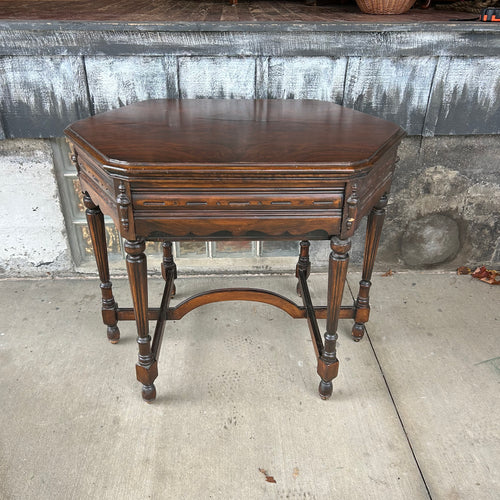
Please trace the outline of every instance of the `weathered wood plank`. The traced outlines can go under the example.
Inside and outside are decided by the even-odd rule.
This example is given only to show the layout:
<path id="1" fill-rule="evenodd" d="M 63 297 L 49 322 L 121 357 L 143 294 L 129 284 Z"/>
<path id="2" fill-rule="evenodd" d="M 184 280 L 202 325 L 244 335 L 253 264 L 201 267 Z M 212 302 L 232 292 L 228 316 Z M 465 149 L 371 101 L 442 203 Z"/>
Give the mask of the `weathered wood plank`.
<path id="1" fill-rule="evenodd" d="M 177 59 L 170 57 L 117 57 L 101 56 L 103 57 L 85 57 L 85 64 L 87 75 L 89 92 L 93 107 L 93 112 L 98 113 L 122 106 L 137 101 L 156 98 L 177 98 L 179 94 L 177 82 Z"/>
<path id="2" fill-rule="evenodd" d="M 346 77 L 344 105 L 398 123 L 411 135 L 417 135 L 422 134 L 431 85 L 436 65 L 436 58 L 431 57 L 371 58 L 367 57 L 363 58 L 353 57 L 349 59 Z"/>
<path id="3" fill-rule="evenodd" d="M 423 134 L 428 136 L 433 135 L 500 134 L 500 58 L 440 58 L 437 67 Z"/>
<path id="4" fill-rule="evenodd" d="M 398 122 L 412 134 L 426 134 L 498 133 L 500 119 L 493 95 L 498 95 L 500 32 L 484 23 L 475 25 L 450 23 L 436 27 L 390 23 L 380 27 L 368 23 L 216 22 L 194 22 L 157 24 L 137 23 L 59 23 L 0 21 L 0 55 L 5 53 L 0 80 L 4 88 L 2 102 L 4 135 L 8 137 L 47 137 L 58 133 L 57 120 L 66 122 L 89 113 L 85 76 L 70 84 L 71 72 L 78 73 L 76 67 L 66 72 L 67 76 L 59 75 L 58 65 L 70 66 L 83 57 L 88 61 L 89 89 L 96 111 L 118 106 L 123 102 L 157 96 L 222 96 L 249 97 L 286 96 L 318 98 L 339 102 L 343 63 L 349 54 L 343 104 Z M 50 101 L 50 80 L 65 80 L 62 90 L 65 94 L 65 109 L 44 110 L 45 119 L 39 119 L 33 105 L 21 104 L 36 96 L 39 108 Z M 103 57 L 113 70 L 97 69 L 92 62 Z M 25 98 L 19 99 L 15 96 L 26 80 Z M 162 91 L 161 74 L 166 80 L 166 92 Z M 183 74 L 177 74 L 177 57 Z M 436 62 L 441 55 L 441 62 L 436 72 Z M 63 112 L 64 121 L 57 117 Z M 47 66 L 42 57 L 48 57 Z M 20 55 L 16 63 L 13 56 Z"/>
<path id="5" fill-rule="evenodd" d="M 347 64 L 347 58 L 307 57 L 297 57 L 293 58 L 270 58 L 268 73 L 268 97 L 273 98 L 287 99 L 291 98 L 304 99 L 315 99 L 335 102 L 341 104 L 343 100 L 345 73 Z"/>
<path id="6" fill-rule="evenodd" d="M 153 24 L 129 23 L 54 23 L 5 21 L 0 23 L 0 55 L 198 55 L 219 55 L 236 56 L 249 55 L 272 56 L 321 56 L 340 57 L 348 55 L 374 57 L 421 56 L 497 56 L 500 51 L 500 32 L 486 23 L 471 23 L 430 26 L 399 24 L 374 25 L 370 23 L 287 23 L 197 22 Z"/>
<path id="7" fill-rule="evenodd" d="M 178 61 L 180 94 L 182 98 L 200 98 L 207 97 L 230 98 L 245 98 L 249 99 L 255 97 L 255 86 L 256 64 L 254 58 L 212 57 L 181 57 Z"/>
<path id="8" fill-rule="evenodd" d="M 0 87 L 2 120 L 4 124 L 6 137 L 40 137 L 61 136 L 64 128 L 73 121 L 89 116 L 90 112 L 85 82 L 85 73 L 82 60 L 78 57 L 0 57 Z"/>

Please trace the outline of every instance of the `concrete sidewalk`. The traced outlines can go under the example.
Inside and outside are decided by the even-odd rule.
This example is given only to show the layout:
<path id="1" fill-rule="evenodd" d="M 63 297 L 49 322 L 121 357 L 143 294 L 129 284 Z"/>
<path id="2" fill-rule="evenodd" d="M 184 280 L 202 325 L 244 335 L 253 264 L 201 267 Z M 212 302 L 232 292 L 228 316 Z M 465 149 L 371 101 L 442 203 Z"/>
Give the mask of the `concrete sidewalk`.
<path id="1" fill-rule="evenodd" d="M 153 406 L 142 403 L 134 366 L 136 360 L 135 325 L 131 322 L 120 323 L 122 339 L 118 345 L 109 345 L 100 317 L 100 289 L 95 279 L 67 279 L 0 282 L 0 499 L 294 499 L 500 499 L 500 400 L 500 288 L 475 281 L 471 277 L 442 274 L 399 273 L 389 277 L 375 276 L 368 336 L 357 344 L 350 339 L 351 321 L 341 320 L 339 344 L 340 375 L 334 382 L 334 395 L 326 403 L 318 398 L 314 352 L 305 320 L 293 320 L 283 312 L 268 305 L 240 302 L 207 305 L 188 314 L 182 321 L 167 323 L 156 384 L 158 397 Z M 292 276 L 239 277 L 177 279 L 178 301 L 200 290 L 225 286 L 247 286 L 270 289 L 294 298 L 295 280 Z M 312 274 L 310 281 L 314 303 L 324 303 L 326 276 Z M 114 280 L 115 297 L 122 307 L 131 303 L 127 280 Z M 162 280 L 150 279 L 150 304 L 159 306 Z M 349 274 L 351 289 L 356 290 L 359 274 Z M 346 291 L 345 303 L 352 302 Z"/>

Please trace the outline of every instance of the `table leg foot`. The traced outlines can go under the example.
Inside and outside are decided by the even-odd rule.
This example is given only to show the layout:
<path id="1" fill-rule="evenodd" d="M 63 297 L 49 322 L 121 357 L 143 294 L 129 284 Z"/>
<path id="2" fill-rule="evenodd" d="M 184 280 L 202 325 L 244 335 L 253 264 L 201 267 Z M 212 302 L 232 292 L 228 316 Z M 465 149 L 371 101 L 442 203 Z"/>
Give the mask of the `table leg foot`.
<path id="1" fill-rule="evenodd" d="M 333 389 L 332 380 L 338 375 L 339 365 L 338 359 L 334 358 L 335 361 L 326 360 L 321 357 L 318 360 L 317 372 L 321 379 L 320 383 L 318 388 L 320 397 L 324 400 L 329 399 L 332 394 Z"/>
<path id="2" fill-rule="evenodd" d="M 352 337 L 355 342 L 359 342 L 363 337 L 365 332 L 364 324 L 363 323 L 355 322 L 352 328 Z"/>
<path id="3" fill-rule="evenodd" d="M 120 331 L 117 325 L 113 326 L 108 326 L 107 329 L 107 337 L 110 343 L 115 344 L 119 343 L 120 337 Z"/>
<path id="4" fill-rule="evenodd" d="M 332 394 L 333 390 L 333 385 L 331 381 L 326 381 L 322 379 L 321 380 L 318 389 L 320 397 L 322 400 L 326 400 L 330 398 Z"/>
<path id="5" fill-rule="evenodd" d="M 143 385 L 142 390 L 142 397 L 145 402 L 150 404 L 153 403 L 156 398 L 156 389 L 154 384 L 149 384 L 151 385 Z"/>
<path id="6" fill-rule="evenodd" d="M 157 361 L 155 361 L 150 365 L 142 365 L 140 360 L 136 366 L 136 370 L 137 380 L 142 383 L 142 396 L 143 400 L 149 403 L 154 401 L 156 397 L 156 389 L 154 384 L 154 380 L 158 377 Z"/>

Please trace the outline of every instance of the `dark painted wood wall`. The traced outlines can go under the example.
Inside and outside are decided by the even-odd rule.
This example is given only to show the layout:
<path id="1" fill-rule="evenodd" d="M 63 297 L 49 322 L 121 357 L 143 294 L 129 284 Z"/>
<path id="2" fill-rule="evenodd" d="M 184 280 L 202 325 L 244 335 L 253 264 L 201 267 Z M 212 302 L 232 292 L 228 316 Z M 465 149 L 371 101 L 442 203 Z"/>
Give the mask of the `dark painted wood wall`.
<path id="1" fill-rule="evenodd" d="M 151 25 L 88 23 L 44 23 L 0 22 L 0 138 L 61 136 L 63 128 L 72 121 L 138 100 L 163 97 L 288 98 L 306 98 L 332 101 L 397 122 L 411 135 L 460 135 L 500 133 L 500 30 L 478 24 L 417 26 L 334 24 L 329 25 L 253 23 L 249 24 L 195 23 Z"/>

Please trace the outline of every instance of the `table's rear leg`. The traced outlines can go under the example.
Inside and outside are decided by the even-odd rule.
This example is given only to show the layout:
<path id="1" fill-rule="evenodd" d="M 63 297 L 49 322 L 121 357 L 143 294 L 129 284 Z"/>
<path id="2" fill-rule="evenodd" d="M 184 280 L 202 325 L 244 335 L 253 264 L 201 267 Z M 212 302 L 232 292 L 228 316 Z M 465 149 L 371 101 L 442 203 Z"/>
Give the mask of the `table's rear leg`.
<path id="1" fill-rule="evenodd" d="M 311 266 L 309 258 L 309 252 L 310 242 L 306 240 L 300 241 L 300 253 L 298 261 L 296 268 L 295 276 L 299 279 L 299 270 L 305 270 L 306 276 L 306 280 L 310 274 L 310 270 Z M 298 295 L 301 296 L 300 282 L 298 282 L 296 290 Z"/>
<path id="2" fill-rule="evenodd" d="M 103 321 L 107 326 L 107 337 L 111 343 L 118 343 L 120 336 L 120 332 L 117 323 L 117 305 L 113 296 L 109 270 L 104 217 L 99 207 L 92 200 L 88 193 L 84 192 L 83 200 L 86 208 L 86 216 L 96 261 L 101 284 L 100 286 L 102 295 L 102 313 Z"/>
<path id="3" fill-rule="evenodd" d="M 327 399 L 332 395 L 333 386 L 331 381 L 337 376 L 339 363 L 336 355 L 337 329 L 341 306 L 349 259 L 348 252 L 351 246 L 350 239 L 342 240 L 334 236 L 331 240 L 331 247 L 332 251 L 329 258 L 327 312 L 326 331 L 324 335 L 324 350 L 318 360 L 318 366 L 317 371 L 321 378 L 319 389 L 319 394 L 322 399 Z"/>
<path id="4" fill-rule="evenodd" d="M 173 257 L 172 246 L 173 246 L 172 242 L 167 241 L 162 243 L 163 257 L 161 268 L 162 272 L 163 279 L 166 280 L 166 270 L 170 268 L 174 269 L 174 279 L 177 279 L 177 268 Z M 172 288 L 172 297 L 174 297 L 176 292 L 175 283 Z"/>
<path id="5" fill-rule="evenodd" d="M 384 194 L 373 208 L 368 217 L 365 246 L 363 264 L 362 278 L 359 284 L 359 291 L 356 303 L 355 323 L 352 329 L 352 336 L 355 341 L 359 341 L 364 335 L 364 324 L 368 321 L 370 309 L 369 300 L 369 292 L 371 285 L 371 278 L 384 220 L 386 211 L 385 208 L 388 201 L 387 195 Z"/>
<path id="6" fill-rule="evenodd" d="M 125 241 L 125 250 L 127 253 L 127 269 L 134 307 L 138 335 L 137 340 L 139 349 L 138 360 L 136 367 L 137 379 L 143 384 L 142 393 L 143 399 L 147 402 L 153 402 L 156 396 L 156 390 L 153 383 L 157 376 L 157 362 L 152 352 L 151 345 L 151 336 L 149 335 L 148 312 L 147 264 L 145 252 L 145 240 Z"/>

